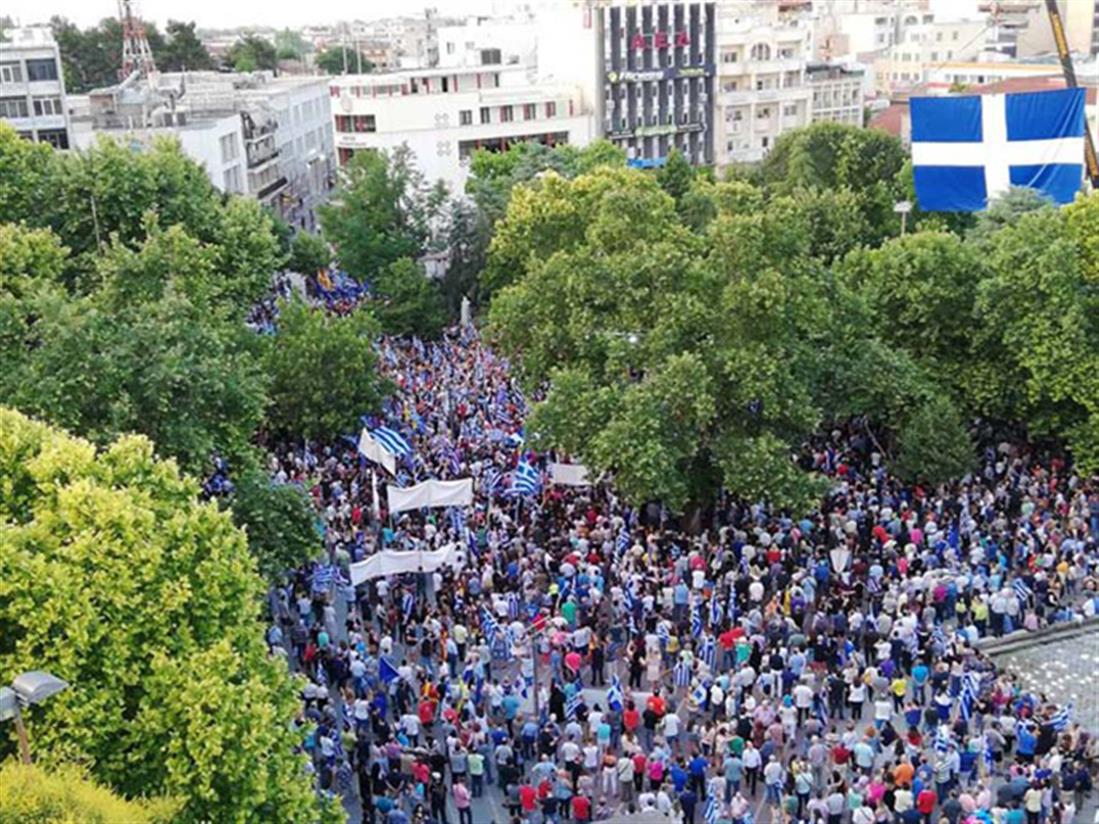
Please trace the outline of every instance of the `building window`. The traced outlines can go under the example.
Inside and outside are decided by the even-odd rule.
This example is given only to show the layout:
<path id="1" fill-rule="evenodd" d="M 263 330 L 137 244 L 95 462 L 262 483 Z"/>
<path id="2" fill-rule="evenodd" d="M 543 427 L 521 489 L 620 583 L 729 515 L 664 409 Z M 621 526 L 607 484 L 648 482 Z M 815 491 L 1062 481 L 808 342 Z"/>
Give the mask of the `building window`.
<path id="1" fill-rule="evenodd" d="M 376 131 L 375 115 L 356 115 L 352 117 L 352 131 L 359 133 L 372 133 Z"/>
<path id="2" fill-rule="evenodd" d="M 510 105 L 500 106 L 500 122 L 504 123 L 513 121 L 513 107 Z"/>
<path id="3" fill-rule="evenodd" d="M 498 88 L 500 85 L 500 74 L 495 72 L 493 76 L 494 80 L 494 87 Z"/>
<path id="4" fill-rule="evenodd" d="M 500 65 L 502 61 L 501 49 L 482 49 L 480 52 L 481 65 Z"/>
<path id="5" fill-rule="evenodd" d="M 764 135 L 761 139 L 761 147 L 765 149 L 769 147 L 769 137 Z"/>
<path id="6" fill-rule="evenodd" d="M 756 117 L 761 120 L 770 118 L 771 114 L 771 111 L 769 107 L 759 107 L 756 112 Z"/>
<path id="7" fill-rule="evenodd" d="M 22 68 L 20 62 L 5 62 L 0 64 L 0 82 L 7 83 L 18 83 L 23 81 Z"/>
<path id="8" fill-rule="evenodd" d="M 488 124 L 491 122 L 490 113 L 490 109 L 487 107 L 481 107 L 479 111 L 481 124 Z"/>
<path id="9" fill-rule="evenodd" d="M 239 193 L 241 190 L 241 173 L 240 166 L 238 165 L 223 171 L 223 189 L 227 192 Z"/>
<path id="10" fill-rule="evenodd" d="M 29 81 L 37 81 L 58 80 L 58 75 L 56 62 L 52 59 L 34 59 L 26 61 L 27 76 Z"/>
<path id="11" fill-rule="evenodd" d="M 738 62 L 738 53 L 734 51 L 729 52 L 724 52 L 722 56 L 723 62 L 728 64 Z"/>
<path id="12" fill-rule="evenodd" d="M 771 56 L 771 50 L 768 44 L 762 43 L 758 43 L 751 48 L 751 59 L 754 61 L 763 61 L 770 60 Z"/>
<path id="13" fill-rule="evenodd" d="M 58 97 L 38 97 L 33 99 L 33 105 L 35 116 L 55 116 L 64 114 L 60 98 Z"/>
<path id="14" fill-rule="evenodd" d="M 546 118 L 551 118 L 556 117 L 556 102 L 550 102 L 545 103 L 545 114 Z"/>
<path id="15" fill-rule="evenodd" d="M 455 51 L 455 44 L 452 42 L 446 42 L 446 53 L 449 55 L 453 55 Z"/>
<path id="16" fill-rule="evenodd" d="M 57 149 L 69 149 L 69 143 L 67 131 L 63 129 L 55 129 L 51 130 L 39 130 L 38 135 L 39 142 L 46 143 Z"/>
<path id="17" fill-rule="evenodd" d="M 523 120 L 532 120 L 536 118 L 536 104 L 523 104 Z"/>
<path id="18" fill-rule="evenodd" d="M 230 133 L 219 138 L 222 163 L 225 164 L 237 159 L 239 155 L 239 146 L 234 133 Z"/>
<path id="19" fill-rule="evenodd" d="M 459 121 L 461 126 L 467 126 L 472 125 L 472 110 L 461 110 L 459 113 Z"/>
<path id="20" fill-rule="evenodd" d="M 25 97 L 9 97 L 5 98 L 0 98 L 0 117 L 9 118 L 25 118 L 29 116 L 27 102 Z"/>
<path id="21" fill-rule="evenodd" d="M 734 92 L 738 90 L 738 81 L 726 81 L 723 85 L 723 91 L 728 92 Z"/>
<path id="22" fill-rule="evenodd" d="M 786 116 L 796 116 L 798 112 L 798 108 L 796 104 L 786 104 L 783 109 L 783 114 Z"/>

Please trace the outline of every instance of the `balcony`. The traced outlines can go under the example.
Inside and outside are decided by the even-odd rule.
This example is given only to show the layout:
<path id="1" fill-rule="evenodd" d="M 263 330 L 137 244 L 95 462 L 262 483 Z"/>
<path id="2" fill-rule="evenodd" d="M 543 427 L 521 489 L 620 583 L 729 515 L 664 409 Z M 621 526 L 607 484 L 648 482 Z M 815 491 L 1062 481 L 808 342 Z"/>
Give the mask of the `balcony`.
<path id="1" fill-rule="evenodd" d="M 808 100 L 811 92 L 808 86 L 803 85 L 783 88 L 756 90 L 755 89 L 731 92 L 720 92 L 720 101 L 727 106 L 745 105 L 755 102 L 780 102 L 796 100 Z"/>
<path id="2" fill-rule="evenodd" d="M 288 185 L 287 177 L 281 176 L 258 191 L 255 196 L 257 200 L 264 200 L 278 193 Z"/>
<path id="3" fill-rule="evenodd" d="M 277 147 L 272 144 L 259 147 L 254 149 L 250 146 L 246 147 L 247 161 L 247 167 L 249 171 L 256 172 L 265 167 L 277 159 L 280 153 Z"/>

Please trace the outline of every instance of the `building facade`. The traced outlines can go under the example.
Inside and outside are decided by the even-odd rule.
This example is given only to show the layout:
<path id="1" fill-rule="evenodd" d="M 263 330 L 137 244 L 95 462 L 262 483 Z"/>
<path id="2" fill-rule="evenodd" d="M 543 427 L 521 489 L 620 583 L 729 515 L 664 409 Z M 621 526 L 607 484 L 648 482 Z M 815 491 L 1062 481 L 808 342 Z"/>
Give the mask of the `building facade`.
<path id="1" fill-rule="evenodd" d="M 863 87 L 865 71 L 861 68 L 827 63 L 811 63 L 806 66 L 806 79 L 811 92 L 811 122 L 833 122 L 862 127 L 864 121 L 864 92 Z"/>
<path id="2" fill-rule="evenodd" d="M 6 40 L 0 43 L 0 119 L 9 123 L 21 136 L 34 141 L 47 143 L 58 149 L 68 149 L 70 145 L 70 128 L 63 72 L 59 49 L 48 26 L 35 26 L 5 31 Z"/>
<path id="3" fill-rule="evenodd" d="M 811 118 L 812 90 L 806 80 L 806 66 L 810 51 L 811 28 L 797 21 L 780 19 L 774 7 L 751 10 L 745 15 L 742 8 L 733 7 L 719 15 L 717 29 L 717 86 L 715 94 L 714 117 L 716 144 L 716 164 L 719 170 L 730 164 L 758 162 L 767 154 L 782 133 L 808 124 Z"/>
<path id="4" fill-rule="evenodd" d="M 706 165 L 714 162 L 713 104 L 715 73 L 716 4 L 712 2 L 658 2 L 626 5 L 603 5 L 597 9 L 600 24 L 592 29 L 602 46 L 603 90 L 602 135 L 626 151 L 628 159 L 637 165 L 660 164 L 675 147 L 693 164 Z"/>
<path id="5" fill-rule="evenodd" d="M 471 68 L 439 68 L 384 74 L 338 76 L 330 80 L 336 151 L 340 165 L 346 164 L 357 150 L 392 150 L 404 144 L 413 152 L 419 168 L 430 182 L 442 180 L 453 193 L 463 193 L 471 156 L 477 149 L 505 150 L 512 144 L 529 141 L 550 145 L 565 144 L 584 146 L 595 136 L 594 117 L 575 86 L 532 81 L 526 67 L 483 66 Z"/>

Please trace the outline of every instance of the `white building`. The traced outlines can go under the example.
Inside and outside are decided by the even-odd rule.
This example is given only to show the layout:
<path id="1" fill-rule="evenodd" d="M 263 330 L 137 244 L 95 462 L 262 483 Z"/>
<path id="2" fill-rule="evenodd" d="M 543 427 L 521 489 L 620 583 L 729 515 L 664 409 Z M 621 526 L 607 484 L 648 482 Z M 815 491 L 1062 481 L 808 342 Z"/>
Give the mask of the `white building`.
<path id="1" fill-rule="evenodd" d="M 813 91 L 806 81 L 806 63 L 810 55 L 811 28 L 800 21 L 780 19 L 774 6 L 745 11 L 741 6 L 719 7 L 716 36 L 716 85 L 714 97 L 715 163 L 719 170 L 728 164 L 760 161 L 782 133 L 810 123 Z"/>
<path id="2" fill-rule="evenodd" d="M 470 17 L 462 25 L 438 26 L 437 33 L 438 66 L 450 68 L 460 67 L 465 68 L 494 65 L 535 65 L 536 29 L 532 18 L 502 19 L 482 17 Z"/>
<path id="3" fill-rule="evenodd" d="M 135 77 L 119 85 L 95 91 L 73 108 L 74 142 L 81 148 L 91 145 L 100 133 L 140 147 L 160 136 L 176 137 L 185 153 L 203 166 L 212 184 L 221 191 L 253 197 L 299 227 L 311 228 L 315 223 L 315 207 L 325 199 L 334 182 L 335 160 L 327 77 L 273 77 L 268 71 L 245 74 L 197 72 L 158 74 L 147 82 Z"/>
<path id="4" fill-rule="evenodd" d="M 70 145 L 70 131 L 62 65 L 58 47 L 48 26 L 35 26 L 4 31 L 6 41 L 0 43 L 0 118 L 10 124 L 21 136 L 35 141 L 48 143 L 58 149 L 68 149 Z"/>
<path id="5" fill-rule="evenodd" d="M 863 110 L 864 105 L 863 80 L 865 72 L 862 67 L 823 63 L 809 63 L 806 68 L 806 79 L 811 91 L 811 122 L 833 122 L 862 127 L 864 115 Z"/>
<path id="6" fill-rule="evenodd" d="M 901 40 L 875 61 L 875 75 L 879 91 L 885 92 L 927 82 L 929 73 L 946 62 L 974 60 L 985 47 L 986 24 L 981 20 L 951 20 L 947 21 L 934 21 L 906 27 Z"/>
<path id="7" fill-rule="evenodd" d="M 591 111 L 583 105 L 579 89 L 573 85 L 533 82 L 525 67 L 487 66 L 470 68 L 436 68 L 384 74 L 338 76 L 330 80 L 337 157 L 343 166 L 357 150 L 392 150 L 404 144 L 413 152 L 419 167 L 429 181 L 443 180 L 454 194 L 464 190 L 470 156 L 478 149 L 505 150 L 514 142 L 535 141 L 549 145 L 564 144 L 584 146 L 594 137 L 594 119 Z"/>
<path id="8" fill-rule="evenodd" d="M 832 59 L 875 52 L 890 48 L 901 40 L 905 29 L 910 26 L 933 22 L 934 15 L 921 0 L 814 0 L 813 17 L 815 56 L 822 59 Z"/>

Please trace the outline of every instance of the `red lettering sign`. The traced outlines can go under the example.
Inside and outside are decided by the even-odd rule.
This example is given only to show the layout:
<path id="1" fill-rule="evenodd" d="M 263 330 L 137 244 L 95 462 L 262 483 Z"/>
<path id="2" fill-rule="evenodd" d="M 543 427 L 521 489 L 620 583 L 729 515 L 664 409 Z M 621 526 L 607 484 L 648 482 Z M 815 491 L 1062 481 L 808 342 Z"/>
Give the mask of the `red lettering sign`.
<path id="1" fill-rule="evenodd" d="M 675 37 L 675 46 L 686 46 L 690 45 L 690 39 L 687 31 L 677 31 Z"/>
<path id="2" fill-rule="evenodd" d="M 666 48 L 669 43 L 668 34 L 665 32 L 659 31 L 654 33 L 653 38 L 653 48 Z"/>
<path id="3" fill-rule="evenodd" d="M 648 39 L 645 35 L 638 33 L 631 38 L 631 47 L 637 49 L 648 48 Z"/>

